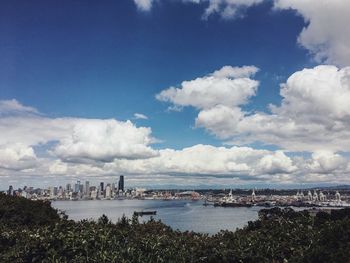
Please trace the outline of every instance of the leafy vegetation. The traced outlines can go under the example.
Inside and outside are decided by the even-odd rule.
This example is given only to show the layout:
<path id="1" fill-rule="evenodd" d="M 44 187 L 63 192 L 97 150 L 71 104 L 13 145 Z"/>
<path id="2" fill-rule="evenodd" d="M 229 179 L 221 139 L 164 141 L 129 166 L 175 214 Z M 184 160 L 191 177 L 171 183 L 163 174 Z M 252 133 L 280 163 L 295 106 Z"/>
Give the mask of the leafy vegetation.
<path id="1" fill-rule="evenodd" d="M 261 210 L 258 220 L 251 222 L 244 228 L 234 232 L 228 231 L 222 231 L 213 236 L 191 232 L 182 232 L 174 230 L 159 221 L 150 220 L 144 223 L 139 223 L 136 217 L 129 219 L 123 217 L 116 223 L 111 223 L 107 217 L 103 216 L 97 221 L 83 220 L 79 222 L 68 220 L 66 216 L 61 215 L 46 202 L 30 201 L 23 198 L 0 195 L 0 262 L 350 262 L 350 209 L 334 211 L 330 214 L 324 213 L 318 213 L 316 217 L 312 217 L 306 212 L 296 212 L 290 209 L 281 209 L 277 208 Z"/>

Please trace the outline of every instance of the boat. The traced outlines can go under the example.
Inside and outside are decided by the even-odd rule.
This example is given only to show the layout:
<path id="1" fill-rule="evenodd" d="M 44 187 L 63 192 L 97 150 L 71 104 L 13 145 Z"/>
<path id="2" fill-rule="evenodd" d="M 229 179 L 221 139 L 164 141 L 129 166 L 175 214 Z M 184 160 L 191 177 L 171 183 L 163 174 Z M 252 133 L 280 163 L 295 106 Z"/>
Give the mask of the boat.
<path id="1" fill-rule="evenodd" d="M 134 215 L 138 216 L 151 215 L 156 215 L 157 211 L 153 210 L 155 211 L 136 211 L 135 210 Z"/>
<path id="2" fill-rule="evenodd" d="M 214 202 L 214 207 L 220 206 L 221 207 L 252 207 L 253 204 L 249 203 L 243 203 L 227 202 L 216 202 L 215 204 Z"/>

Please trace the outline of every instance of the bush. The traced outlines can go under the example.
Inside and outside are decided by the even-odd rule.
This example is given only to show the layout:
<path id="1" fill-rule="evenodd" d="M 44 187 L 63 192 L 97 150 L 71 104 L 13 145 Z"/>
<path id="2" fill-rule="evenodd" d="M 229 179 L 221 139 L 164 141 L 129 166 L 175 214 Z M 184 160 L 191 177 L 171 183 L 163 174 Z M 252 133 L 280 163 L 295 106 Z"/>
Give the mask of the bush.
<path id="1" fill-rule="evenodd" d="M 136 218 L 130 219 L 123 217 L 115 224 L 111 223 L 109 219 L 104 215 L 97 221 L 82 220 L 78 223 L 59 216 L 56 210 L 52 209 L 48 203 L 26 200 L 22 198 L 0 195 L 1 212 L 0 227 L 0 262 L 155 262 L 285 262 L 349 262 L 350 256 L 350 227 L 349 210 L 340 210 L 328 216 L 321 214 L 314 218 L 303 212 L 296 212 L 292 210 L 275 208 L 261 211 L 259 220 L 249 223 L 247 227 L 235 231 L 222 231 L 213 236 L 191 232 L 185 232 L 175 231 L 161 222 L 153 220 L 141 224 Z"/>

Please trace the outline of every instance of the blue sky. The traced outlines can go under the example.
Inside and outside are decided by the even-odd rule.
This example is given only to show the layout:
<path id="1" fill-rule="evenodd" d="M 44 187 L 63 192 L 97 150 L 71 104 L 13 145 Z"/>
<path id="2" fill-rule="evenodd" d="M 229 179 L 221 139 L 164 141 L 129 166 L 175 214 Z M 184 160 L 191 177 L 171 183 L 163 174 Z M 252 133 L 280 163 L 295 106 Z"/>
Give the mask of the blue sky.
<path id="1" fill-rule="evenodd" d="M 233 139 L 251 131 L 231 131 L 229 136 L 222 136 L 220 132 L 204 124 L 196 127 L 196 117 L 202 110 L 190 104 L 184 106 L 182 111 L 168 111 L 169 106 L 179 106 L 169 97 L 167 102 L 157 100 L 156 95 L 170 87 L 181 88 L 181 82 L 207 76 L 225 66 L 240 67 L 251 64 L 260 69 L 256 74 L 248 77 L 260 82 L 255 95 L 249 97 L 248 102 L 238 106 L 247 116 L 259 111 L 270 115 L 269 104 L 280 106 L 283 99 L 280 94 L 280 84 L 285 83 L 292 74 L 307 68 L 312 69 L 322 64 L 332 65 L 340 68 L 346 66 L 347 61 L 338 60 L 330 48 L 325 56 L 318 57 L 324 50 L 315 50 L 315 34 L 305 40 L 300 38 L 301 32 L 317 22 L 324 21 L 322 16 L 314 18 L 314 12 L 308 15 L 309 6 L 294 5 L 287 1 L 247 1 L 253 3 L 242 6 L 234 1 L 222 0 L 220 8 L 213 12 L 205 19 L 203 15 L 212 3 L 207 0 L 197 1 L 163 0 L 153 1 L 112 0 L 103 2 L 92 1 L 1 1 L 0 9 L 0 101 L 15 101 L 19 104 L 37 109 L 41 117 L 51 119 L 75 117 L 81 119 L 115 119 L 122 122 L 129 120 L 138 127 L 149 127 L 156 142 L 151 145 L 152 150 L 172 149 L 181 151 L 185 147 L 191 147 L 198 144 L 229 147 L 243 144 Z M 259 150 L 284 150 L 288 156 L 309 156 L 317 150 L 325 150 L 334 154 L 348 152 L 341 147 L 325 144 L 324 149 L 306 145 L 293 148 L 294 140 L 287 145 L 271 139 L 260 139 L 259 134 L 256 141 L 250 140 L 242 145 Z M 46 152 L 59 140 L 55 137 L 41 142 L 23 142 L 25 146 L 34 149 L 35 158 Z M 47 154 L 47 158 L 72 165 L 73 161 L 58 155 Z M 21 179 L 21 172 L 17 169 L 13 172 L 3 164 L 4 178 L 9 178 L 9 174 L 17 174 Z M 224 8 L 236 8 L 236 13 L 230 17 L 223 17 Z M 134 119 L 134 113 L 144 114 L 148 119 Z M 13 141 L 9 139 L 2 142 L 8 149 Z M 168 184 L 177 184 L 174 175 Z M 347 48 L 348 41 L 338 37 Z M 53 178 L 65 178 L 61 175 L 53 174 Z M 140 8 L 142 2 L 147 4 L 148 8 Z M 333 43 L 337 36 L 332 36 L 332 40 L 324 43 Z M 295 111 L 290 118 L 302 113 Z M 339 1 L 344 3 L 344 9 L 348 8 L 346 1 Z M 335 13 L 330 19 L 338 19 Z M 126 156 L 114 156 L 117 160 Z M 328 183 L 333 183 L 331 179 L 324 180 Z M 79 176 L 72 172 L 69 176 Z M 258 174 L 266 178 L 268 174 Z M 291 184 L 296 180 L 288 179 Z M 276 184 L 283 183 L 275 179 Z"/>

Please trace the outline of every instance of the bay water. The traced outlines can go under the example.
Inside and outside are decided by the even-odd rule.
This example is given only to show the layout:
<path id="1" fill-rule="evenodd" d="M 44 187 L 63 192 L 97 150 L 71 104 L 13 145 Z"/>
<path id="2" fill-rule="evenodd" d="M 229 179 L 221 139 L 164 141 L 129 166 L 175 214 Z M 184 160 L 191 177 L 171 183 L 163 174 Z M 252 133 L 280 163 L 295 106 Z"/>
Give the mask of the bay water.
<path id="1" fill-rule="evenodd" d="M 181 231 L 193 231 L 203 233 L 214 234 L 222 230 L 234 230 L 237 228 L 241 228 L 249 222 L 258 219 L 258 211 L 262 208 L 258 207 L 225 207 L 204 206 L 202 201 L 180 200 L 171 200 L 167 201 L 159 200 L 88 200 L 86 201 L 53 201 L 52 206 L 57 209 L 64 211 L 72 220 L 92 219 L 96 220 L 104 214 L 113 222 L 115 222 L 124 215 L 130 219 L 135 211 L 157 211 L 157 214 L 152 216 L 156 220 L 160 220 L 174 229 L 178 229 Z M 142 216 L 139 221 L 146 221 L 150 219 L 150 216 Z"/>

